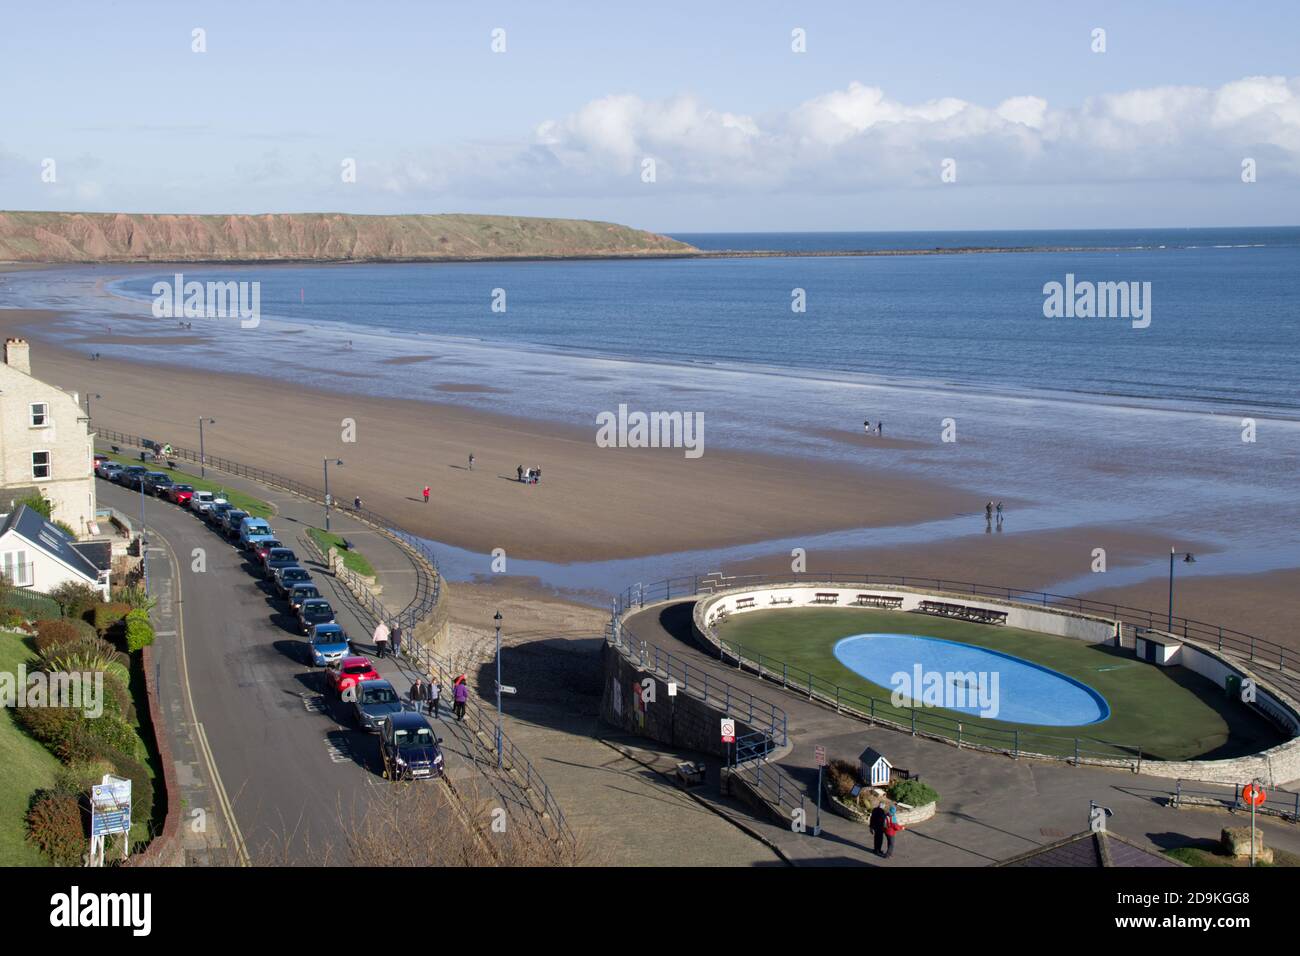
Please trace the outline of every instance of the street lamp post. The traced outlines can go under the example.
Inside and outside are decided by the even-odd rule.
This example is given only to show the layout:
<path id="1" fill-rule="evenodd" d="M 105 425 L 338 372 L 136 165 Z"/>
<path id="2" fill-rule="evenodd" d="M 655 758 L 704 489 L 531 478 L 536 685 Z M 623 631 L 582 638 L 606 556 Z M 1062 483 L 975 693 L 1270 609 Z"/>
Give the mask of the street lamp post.
<path id="1" fill-rule="evenodd" d="M 147 561 L 147 545 L 145 523 L 145 490 L 143 476 L 141 476 L 140 487 L 140 505 L 141 509 L 139 542 L 142 576 L 145 594 L 149 593 Z"/>
<path id="2" fill-rule="evenodd" d="M 1167 627 L 1167 631 L 1172 633 L 1173 606 L 1174 564 L 1176 552 L 1171 546 L 1170 555 L 1169 578 L 1169 605 Z M 1195 556 L 1190 552 L 1185 552 L 1183 559 L 1183 563 L 1195 563 Z"/>
<path id="3" fill-rule="evenodd" d="M 501 665 L 501 626 L 502 616 L 498 609 L 494 616 L 496 636 L 496 698 L 497 710 L 496 733 L 496 748 L 498 756 L 498 770 L 502 765 L 502 698 Z"/>
<path id="4" fill-rule="evenodd" d="M 200 443 L 200 455 L 201 477 L 205 477 L 206 473 L 205 468 L 206 459 L 204 445 L 204 433 L 205 417 L 201 416 L 198 419 L 198 423 Z M 215 419 L 210 418 L 206 418 L 206 424 L 216 424 Z"/>
<path id="5" fill-rule="evenodd" d="M 92 397 L 97 400 L 101 399 L 102 395 L 95 393 L 94 394 L 87 392 L 85 397 L 86 399 L 86 417 L 89 422 L 92 418 L 91 411 L 91 401 Z"/>
<path id="6" fill-rule="evenodd" d="M 325 458 L 323 461 L 324 472 L 325 498 L 324 527 L 326 531 L 330 531 L 330 514 L 331 498 L 329 490 L 329 485 L 328 470 L 331 459 Z M 339 459 L 332 459 L 337 466 L 342 466 L 343 462 Z"/>

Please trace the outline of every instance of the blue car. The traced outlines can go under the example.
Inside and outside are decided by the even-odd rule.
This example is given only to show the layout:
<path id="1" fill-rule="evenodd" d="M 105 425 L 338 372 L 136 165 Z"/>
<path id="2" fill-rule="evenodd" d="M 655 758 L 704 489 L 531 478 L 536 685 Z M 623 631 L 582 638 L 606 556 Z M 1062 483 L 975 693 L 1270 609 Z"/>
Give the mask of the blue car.
<path id="1" fill-rule="evenodd" d="M 307 661 L 310 666 L 327 666 L 352 652 L 350 642 L 342 626 L 335 623 L 322 623 L 312 626 L 307 637 Z"/>

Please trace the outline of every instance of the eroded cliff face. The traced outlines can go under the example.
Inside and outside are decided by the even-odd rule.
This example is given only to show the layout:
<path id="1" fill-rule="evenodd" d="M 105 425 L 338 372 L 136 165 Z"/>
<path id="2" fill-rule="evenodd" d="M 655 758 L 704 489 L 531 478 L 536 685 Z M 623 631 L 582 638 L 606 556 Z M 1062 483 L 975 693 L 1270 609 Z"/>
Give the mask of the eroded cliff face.
<path id="1" fill-rule="evenodd" d="M 619 256 L 690 253 L 692 246 L 657 234 L 610 223 L 580 220 L 450 214 L 440 215 L 367 216 L 343 214 L 193 215 L 32 212 L 0 212 L 0 261 L 34 262 L 235 261 L 317 260 L 328 261 L 475 259 L 479 258 Z"/>

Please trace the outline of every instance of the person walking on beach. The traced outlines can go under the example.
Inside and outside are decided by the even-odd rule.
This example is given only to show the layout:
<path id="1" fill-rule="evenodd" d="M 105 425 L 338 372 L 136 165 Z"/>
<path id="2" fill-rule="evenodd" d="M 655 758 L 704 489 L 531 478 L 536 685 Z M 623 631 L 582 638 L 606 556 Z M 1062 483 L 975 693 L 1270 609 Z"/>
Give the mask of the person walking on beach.
<path id="1" fill-rule="evenodd" d="M 456 680 L 453 692 L 454 705 L 453 710 L 456 719 L 463 721 L 468 697 L 468 689 L 465 675 L 460 675 Z"/>
<path id="2" fill-rule="evenodd" d="M 385 622 L 380 621 L 375 630 L 373 636 L 373 640 L 376 650 L 376 656 L 381 659 L 386 658 L 390 635 L 388 626 Z"/>
<path id="3" fill-rule="evenodd" d="M 870 421 L 869 420 L 864 420 L 864 434 L 870 435 L 872 430 Z"/>
<path id="4" fill-rule="evenodd" d="M 427 504 L 429 500 L 431 491 L 430 487 L 426 485 L 423 489 L 422 494 L 424 503 Z"/>
<path id="5" fill-rule="evenodd" d="M 883 437 L 883 420 L 878 420 L 876 429 L 878 437 Z"/>
<path id="6" fill-rule="evenodd" d="M 521 484 L 525 478 L 523 476 L 524 470 L 522 465 L 517 465 L 517 479 Z"/>
<path id="7" fill-rule="evenodd" d="M 869 818 L 869 828 L 873 835 L 873 852 L 878 856 L 882 856 L 882 847 L 884 839 L 887 817 L 882 805 L 878 805 L 871 810 Z"/>
<path id="8" fill-rule="evenodd" d="M 997 520 L 999 524 L 1003 521 L 1003 505 L 1001 501 L 999 501 L 996 506 L 996 510 Z"/>
<path id="9" fill-rule="evenodd" d="M 991 500 L 986 504 L 986 521 L 991 521 L 993 514 L 993 504 Z"/>
<path id="10" fill-rule="evenodd" d="M 359 512 L 362 508 L 362 500 L 360 496 L 356 496 L 354 499 L 354 510 Z"/>
<path id="11" fill-rule="evenodd" d="M 429 708 L 431 715 L 436 718 L 440 716 L 440 707 L 441 685 L 436 676 L 431 678 L 428 688 L 428 694 Z"/>
<path id="12" fill-rule="evenodd" d="M 470 453 L 468 459 L 468 467 L 471 472 L 474 466 L 475 457 L 473 453 Z"/>

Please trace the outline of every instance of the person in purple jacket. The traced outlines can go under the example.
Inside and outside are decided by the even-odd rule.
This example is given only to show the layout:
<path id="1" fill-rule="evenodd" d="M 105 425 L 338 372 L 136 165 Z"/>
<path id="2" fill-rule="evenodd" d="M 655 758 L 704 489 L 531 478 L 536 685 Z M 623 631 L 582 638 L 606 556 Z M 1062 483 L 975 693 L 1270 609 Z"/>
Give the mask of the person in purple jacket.
<path id="1" fill-rule="evenodd" d="M 455 682 L 453 694 L 454 705 L 453 710 L 455 717 L 463 722 L 465 713 L 466 703 L 468 699 L 468 688 L 465 675 L 460 675 Z"/>

